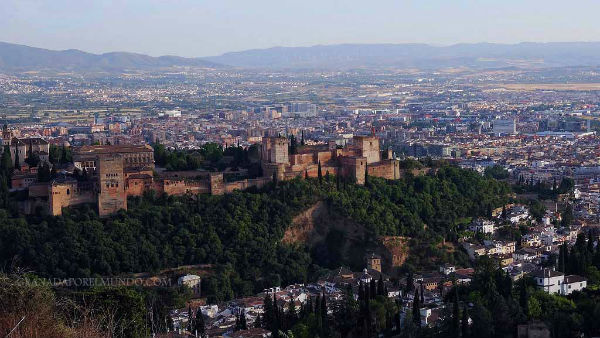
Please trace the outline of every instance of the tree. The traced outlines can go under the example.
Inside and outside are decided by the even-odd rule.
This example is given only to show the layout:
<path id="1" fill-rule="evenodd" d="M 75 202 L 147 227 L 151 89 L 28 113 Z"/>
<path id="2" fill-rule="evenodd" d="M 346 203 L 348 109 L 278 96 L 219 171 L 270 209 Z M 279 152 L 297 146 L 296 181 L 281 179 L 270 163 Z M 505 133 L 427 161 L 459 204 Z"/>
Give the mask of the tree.
<path id="1" fill-rule="evenodd" d="M 260 314 L 258 314 L 255 320 L 254 325 L 255 328 L 261 328 L 263 327 L 262 318 Z"/>
<path id="2" fill-rule="evenodd" d="M 51 176 L 50 169 L 47 162 L 45 162 L 42 164 L 43 165 L 39 167 L 37 176 L 39 181 L 42 182 L 46 182 L 50 181 Z"/>
<path id="3" fill-rule="evenodd" d="M 195 320 L 194 313 L 191 308 L 191 307 L 188 306 L 188 319 L 187 330 L 192 333 L 195 328 Z"/>
<path id="4" fill-rule="evenodd" d="M 573 214 L 573 210 L 571 204 L 567 204 L 567 205 L 564 211 L 562 212 L 561 217 L 561 226 L 566 227 L 570 226 L 573 221 L 574 217 Z"/>
<path id="5" fill-rule="evenodd" d="M 0 169 L 5 176 L 8 177 L 12 172 L 13 166 L 14 168 L 10 153 L 10 148 L 7 144 L 7 146 L 5 146 L 1 157 L 0 164 Z"/>
<path id="6" fill-rule="evenodd" d="M 195 326 L 194 333 L 195 331 L 198 335 L 198 336 L 202 338 L 206 337 L 205 327 L 205 323 L 203 315 L 200 308 L 198 308 L 196 314 L 195 322 Z"/>
<path id="7" fill-rule="evenodd" d="M 304 146 L 305 144 L 304 136 L 304 132 L 302 129 L 301 134 L 301 146 Z"/>
<path id="8" fill-rule="evenodd" d="M 318 165 L 318 178 L 320 185 L 322 182 L 323 177 L 322 174 L 322 170 L 321 163 L 319 160 Z"/>
<path id="9" fill-rule="evenodd" d="M 15 152 L 15 159 L 14 168 L 20 170 L 20 165 L 19 154 L 18 147 L 16 147 Z"/>
<path id="10" fill-rule="evenodd" d="M 493 322 L 491 314 L 489 310 L 478 302 L 476 302 L 472 312 L 472 321 L 473 319 L 472 331 L 471 333 L 473 337 L 483 338 L 487 338 L 492 337 L 493 333 Z"/>
<path id="11" fill-rule="evenodd" d="M 528 301 L 529 303 L 529 297 L 527 289 L 527 285 L 525 279 L 526 278 L 522 278 L 520 283 L 519 292 L 519 304 L 525 315 L 526 316 L 530 315 L 529 314 L 528 309 L 529 311 L 529 306 Z"/>
<path id="12" fill-rule="evenodd" d="M 452 336 L 458 338 L 460 335 L 460 321 L 459 304 L 458 293 L 458 289 L 455 285 L 454 290 L 454 300 L 453 304 L 452 323 L 451 332 Z"/>
<path id="13" fill-rule="evenodd" d="M 241 314 L 240 315 L 240 329 L 242 330 L 246 330 L 248 329 L 246 316 L 245 311 L 246 310 L 242 310 Z"/>
<path id="14" fill-rule="evenodd" d="M 421 323 L 420 313 L 419 294 L 418 290 L 416 287 L 415 290 L 412 308 L 413 321 L 417 327 L 420 327 Z"/>
<path id="15" fill-rule="evenodd" d="M 268 293 L 265 295 L 264 302 L 264 306 L 263 327 L 264 327 L 269 330 L 273 330 L 275 327 L 276 316 L 275 315 L 275 309 L 276 303 L 274 304 L 272 299 Z"/>
<path id="16" fill-rule="evenodd" d="M 464 306 L 463 304 L 462 316 L 461 325 L 462 337 L 465 338 L 469 337 L 470 336 L 469 331 L 469 324 L 468 320 L 469 318 L 466 303 Z"/>
<path id="17" fill-rule="evenodd" d="M 380 277 L 378 281 L 377 288 L 377 295 L 383 296 L 384 294 L 384 284 L 382 276 L 382 274 L 380 274 Z"/>
<path id="18" fill-rule="evenodd" d="M 297 142 L 296 137 L 292 134 L 290 137 L 290 145 L 289 150 L 290 154 L 297 154 Z"/>
<path id="19" fill-rule="evenodd" d="M 376 283 L 374 278 L 371 278 L 369 288 L 370 299 L 375 299 L 377 295 L 377 288 Z"/>
<path id="20" fill-rule="evenodd" d="M 309 179 L 308 171 L 306 169 L 305 172 L 305 179 Z"/>
<path id="21" fill-rule="evenodd" d="M 406 283 L 406 290 L 405 290 L 407 293 L 412 291 L 414 287 L 414 278 L 412 272 L 409 272 L 407 276 Z"/>
<path id="22" fill-rule="evenodd" d="M 327 337 L 329 333 L 328 318 L 327 301 L 325 292 L 323 292 L 323 294 L 321 298 L 320 311 L 321 319 L 322 335 L 323 337 Z"/>
<path id="23" fill-rule="evenodd" d="M 38 154 L 32 152 L 25 160 L 25 161 L 30 167 L 34 167 L 38 166 L 40 162 L 40 158 Z"/>
<path id="24" fill-rule="evenodd" d="M 287 326 L 290 328 L 295 325 L 295 324 L 298 319 L 297 312 L 294 300 L 290 299 L 288 303 L 287 320 Z"/>

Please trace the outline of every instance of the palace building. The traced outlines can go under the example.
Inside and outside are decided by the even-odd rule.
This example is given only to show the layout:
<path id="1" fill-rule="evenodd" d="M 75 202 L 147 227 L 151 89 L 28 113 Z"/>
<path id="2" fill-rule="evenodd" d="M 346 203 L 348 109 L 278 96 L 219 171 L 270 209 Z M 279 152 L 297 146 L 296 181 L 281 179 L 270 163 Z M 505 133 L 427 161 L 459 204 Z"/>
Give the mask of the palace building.
<path id="1" fill-rule="evenodd" d="M 397 179 L 401 177 L 399 160 L 393 158 L 391 150 L 381 152 L 379 140 L 376 136 L 354 136 L 351 143 L 343 147 L 339 146 L 333 141 L 326 145 L 315 145 L 299 147 L 295 154 L 289 154 L 289 139 L 282 137 L 264 137 L 261 152 L 262 167 L 264 176 L 269 177 L 276 176 L 280 181 L 300 176 L 317 177 L 319 162 L 321 166 L 322 175 L 328 173 L 352 178 L 359 184 L 364 184 L 366 171 L 370 176 L 381 177 L 388 179 Z"/>
<path id="2" fill-rule="evenodd" d="M 290 153 L 289 139 L 281 137 L 267 137 L 262 139 L 261 156 L 262 177 L 226 183 L 222 173 L 195 171 L 169 172 L 155 173 L 153 148 L 148 145 L 98 145 L 77 147 L 73 149 L 73 166 L 84 174 L 79 180 L 65 176 L 55 178 L 49 183 L 39 182 L 29 185 L 29 203 L 25 209 L 30 212 L 47 201 L 48 211 L 53 215 L 60 215 L 64 207 L 87 203 L 96 203 L 100 217 L 110 215 L 121 209 L 127 210 L 127 196 L 141 196 L 146 190 L 171 195 L 196 194 L 204 193 L 217 195 L 253 187 L 261 187 L 271 181 L 275 177 L 281 181 L 298 177 L 317 177 L 319 164 L 323 175 L 329 174 L 349 177 L 359 184 L 364 184 L 366 175 L 391 179 L 401 178 L 399 161 L 393 158 L 391 151 L 380 152 L 379 138 L 372 136 L 355 136 L 350 144 L 340 147 L 333 142 L 323 145 L 300 146 L 294 153 Z"/>

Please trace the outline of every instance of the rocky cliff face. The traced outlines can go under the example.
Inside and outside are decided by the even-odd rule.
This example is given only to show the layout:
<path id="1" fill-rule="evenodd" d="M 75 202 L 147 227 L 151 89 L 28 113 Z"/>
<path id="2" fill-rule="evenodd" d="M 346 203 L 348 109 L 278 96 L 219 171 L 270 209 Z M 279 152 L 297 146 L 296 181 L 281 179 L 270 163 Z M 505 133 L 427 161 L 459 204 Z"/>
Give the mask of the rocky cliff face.
<path id="1" fill-rule="evenodd" d="M 366 236 L 364 226 L 350 219 L 340 216 L 323 201 L 319 201 L 315 204 L 294 218 L 292 224 L 285 232 L 282 242 L 288 244 L 299 244 L 308 246 L 316 262 L 320 265 L 334 268 L 342 265 L 347 266 L 356 271 L 362 270 L 365 266 L 365 255 L 375 252 L 384 258 L 383 267 L 385 272 L 390 273 L 397 267 L 401 266 L 409 255 L 408 237 L 389 236 L 370 239 Z"/>

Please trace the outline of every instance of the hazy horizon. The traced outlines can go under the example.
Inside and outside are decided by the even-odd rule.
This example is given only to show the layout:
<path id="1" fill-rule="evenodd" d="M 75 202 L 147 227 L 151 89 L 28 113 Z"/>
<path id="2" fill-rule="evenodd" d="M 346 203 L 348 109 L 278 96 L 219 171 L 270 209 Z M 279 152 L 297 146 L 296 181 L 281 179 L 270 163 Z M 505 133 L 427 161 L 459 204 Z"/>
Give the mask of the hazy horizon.
<path id="1" fill-rule="evenodd" d="M 158 54 L 156 55 L 128 50 L 117 50 L 95 51 L 86 50 L 75 46 L 69 48 L 59 49 L 49 48 L 26 44 L 18 42 L 6 41 L 0 40 L 0 43 L 5 43 L 35 48 L 39 48 L 54 51 L 61 51 L 76 50 L 87 53 L 99 55 L 110 53 L 132 53 L 153 56 L 153 57 L 170 56 L 190 58 L 205 58 L 216 57 L 224 54 L 242 52 L 254 50 L 264 50 L 280 48 L 307 48 L 323 46 L 363 45 L 390 45 L 417 44 L 428 45 L 434 47 L 448 47 L 458 45 L 496 44 L 497 45 L 514 45 L 532 43 L 538 43 L 542 44 L 546 43 L 550 44 L 555 43 L 600 43 L 600 38 L 599 40 L 581 41 L 522 41 L 513 43 L 491 42 L 486 41 L 474 42 L 462 42 L 446 44 L 438 44 L 422 42 L 393 43 L 389 42 L 371 43 L 367 42 L 363 43 L 358 42 L 348 43 L 317 44 L 301 46 L 289 46 L 281 45 L 259 48 L 250 48 L 242 50 L 238 50 L 226 51 L 222 53 L 213 55 L 194 56 L 180 55 L 173 53 Z"/>
<path id="2" fill-rule="evenodd" d="M 133 0 L 114 3 L 85 2 L 69 0 L 48 2 L 37 0 L 5 0 L 0 3 L 0 41 L 55 50 L 76 49 L 97 54 L 119 51 L 139 53 L 155 56 L 170 55 L 189 57 L 214 56 L 229 52 L 277 47 L 308 47 L 318 45 L 353 44 L 379 44 L 420 43 L 445 46 L 462 43 L 494 43 L 513 44 L 523 42 L 574 42 L 597 41 L 600 31 L 595 15 L 600 9 L 600 1 L 587 0 L 568 4 L 557 0 L 543 1 L 535 0 L 526 2 L 511 0 L 495 3 L 484 1 L 461 0 L 450 2 L 441 0 L 423 1 L 398 1 L 384 0 L 371 4 L 356 0 L 348 0 L 287 2 L 268 0 L 254 2 L 177 0 L 173 1 L 147 0 Z"/>

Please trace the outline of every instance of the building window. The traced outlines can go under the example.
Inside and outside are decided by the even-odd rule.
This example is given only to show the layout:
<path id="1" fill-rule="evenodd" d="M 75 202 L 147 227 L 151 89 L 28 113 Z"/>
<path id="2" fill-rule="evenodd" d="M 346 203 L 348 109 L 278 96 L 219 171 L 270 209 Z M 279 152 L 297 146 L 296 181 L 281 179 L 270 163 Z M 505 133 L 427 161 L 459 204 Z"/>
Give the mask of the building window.
<path id="1" fill-rule="evenodd" d="M 70 195 L 70 189 L 67 189 L 66 193 L 68 194 L 66 195 Z"/>

